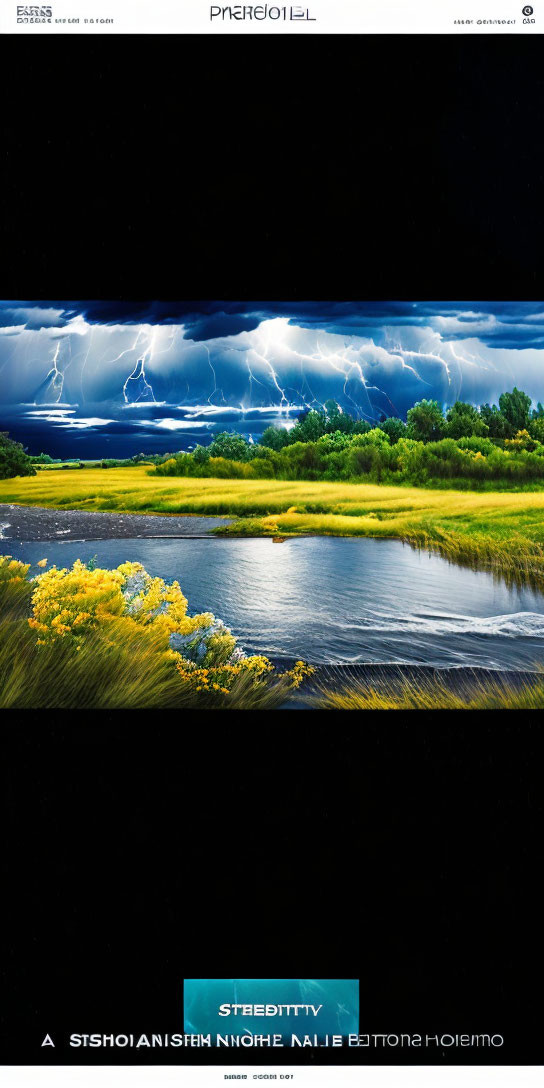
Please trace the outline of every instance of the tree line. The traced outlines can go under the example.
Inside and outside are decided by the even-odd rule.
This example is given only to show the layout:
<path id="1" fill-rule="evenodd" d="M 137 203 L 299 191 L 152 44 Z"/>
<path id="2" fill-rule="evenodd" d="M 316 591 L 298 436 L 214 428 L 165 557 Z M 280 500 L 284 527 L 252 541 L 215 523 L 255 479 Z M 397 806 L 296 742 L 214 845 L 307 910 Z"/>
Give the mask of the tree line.
<path id="1" fill-rule="evenodd" d="M 237 433 L 224 432 L 216 435 L 209 446 L 197 445 L 193 451 L 161 454 L 137 454 L 126 460 L 107 458 L 87 465 L 104 468 L 143 463 L 153 465 L 158 475 L 215 476 L 233 478 L 266 478 L 343 480 L 365 476 L 378 480 L 420 483 L 446 480 L 464 482 L 502 481 L 509 486 L 528 484 L 544 478 L 544 408 L 540 401 L 534 409 L 529 395 L 516 388 L 500 395 L 498 404 L 477 406 L 458 400 L 445 411 L 437 400 L 423 399 L 409 409 L 406 420 L 383 415 L 378 423 L 358 419 L 341 409 L 335 400 L 327 400 L 322 408 L 301 412 L 293 426 L 268 426 L 256 443 Z M 0 477 L 35 474 L 34 465 L 54 465 L 60 462 L 44 452 L 30 458 L 21 445 L 0 433 Z M 71 467 L 83 467 L 83 463 L 74 459 Z"/>
<path id="2" fill-rule="evenodd" d="M 506 486 L 530 485 L 544 478 L 544 409 L 541 402 L 532 410 L 530 396 L 515 387 L 512 391 L 501 394 L 498 405 L 484 404 L 478 408 L 459 400 L 444 412 L 436 400 L 421 400 L 408 411 L 406 422 L 396 417 L 383 417 L 377 425 L 357 419 L 341 409 L 335 401 L 327 401 L 322 409 L 312 409 L 301 414 L 292 428 L 268 426 L 256 444 L 239 434 L 223 432 L 215 437 L 208 447 L 197 445 L 192 452 L 166 456 L 155 470 L 159 475 L 212 476 L 230 478 L 262 478 L 347 480 L 364 476 L 377 481 L 422 484 L 448 482 L 456 486 L 479 486 L 500 482 Z"/>

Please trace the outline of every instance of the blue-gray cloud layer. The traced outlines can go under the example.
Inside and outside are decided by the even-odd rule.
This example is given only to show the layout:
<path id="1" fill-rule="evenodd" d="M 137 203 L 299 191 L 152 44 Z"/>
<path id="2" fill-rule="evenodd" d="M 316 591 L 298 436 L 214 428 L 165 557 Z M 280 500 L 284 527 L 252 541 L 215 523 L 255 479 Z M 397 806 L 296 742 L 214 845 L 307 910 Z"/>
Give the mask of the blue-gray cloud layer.
<path id="1" fill-rule="evenodd" d="M 209 439 L 217 429 L 237 429 L 256 438 L 269 421 L 289 422 L 303 406 L 321 405 L 330 396 L 357 416 L 375 421 L 384 413 L 402 415 L 418 398 L 434 397 L 446 405 L 461 397 L 476 404 L 496 400 L 502 391 L 516 384 L 527 390 L 535 402 L 544 399 L 544 302 L 216 302 L 22 301 L 0 303 L 0 423 L 34 452 L 43 448 L 56 455 L 93 456 L 184 448 Z"/>

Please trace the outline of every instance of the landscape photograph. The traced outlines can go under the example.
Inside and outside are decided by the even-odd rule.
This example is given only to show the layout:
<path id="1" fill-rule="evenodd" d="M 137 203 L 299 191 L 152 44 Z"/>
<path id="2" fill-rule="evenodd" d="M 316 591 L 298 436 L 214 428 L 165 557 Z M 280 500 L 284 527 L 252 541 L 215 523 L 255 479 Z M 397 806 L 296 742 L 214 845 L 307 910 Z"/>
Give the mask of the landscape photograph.
<path id="1" fill-rule="evenodd" d="M 544 303 L 512 301 L 311 301 L 307 302 L 18 300 L 0 302 L 0 705 L 5 709 L 461 710 L 530 709 L 544 706 Z"/>

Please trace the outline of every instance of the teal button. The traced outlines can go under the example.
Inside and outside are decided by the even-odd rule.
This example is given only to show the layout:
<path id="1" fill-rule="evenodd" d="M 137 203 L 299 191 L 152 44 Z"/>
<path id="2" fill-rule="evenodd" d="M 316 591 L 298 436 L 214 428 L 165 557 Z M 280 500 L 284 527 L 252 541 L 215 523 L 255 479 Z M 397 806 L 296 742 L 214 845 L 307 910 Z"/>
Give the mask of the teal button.
<path id="1" fill-rule="evenodd" d="M 184 979 L 184 1031 L 188 1034 L 203 1034 L 240 1036 L 246 1034 L 280 1034 L 285 1042 L 290 1041 L 291 1034 L 316 1036 L 357 1034 L 359 1030 L 359 981 L 352 979 Z"/>

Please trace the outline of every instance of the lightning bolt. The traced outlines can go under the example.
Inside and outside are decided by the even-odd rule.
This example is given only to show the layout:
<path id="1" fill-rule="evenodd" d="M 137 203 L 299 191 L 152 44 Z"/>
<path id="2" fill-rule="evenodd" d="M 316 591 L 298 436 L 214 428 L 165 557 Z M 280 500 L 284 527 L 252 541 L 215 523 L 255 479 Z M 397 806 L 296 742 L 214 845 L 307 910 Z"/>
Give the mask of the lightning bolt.
<path id="1" fill-rule="evenodd" d="M 348 344 L 340 351 L 324 353 L 317 339 L 317 351 L 313 357 L 330 364 L 333 369 L 342 374 L 344 378 L 343 391 L 345 395 L 362 415 L 372 420 L 377 417 L 369 395 L 368 386 L 359 361 L 348 358 L 348 354 L 352 351 L 352 346 Z M 347 388 L 348 382 L 354 371 L 357 373 L 362 387 L 366 395 L 369 411 L 365 412 L 350 394 Z"/>
<path id="2" fill-rule="evenodd" d="M 146 375 L 146 366 L 159 355 L 169 352 L 173 346 L 177 329 L 173 327 L 169 340 L 164 347 L 157 347 L 157 340 L 161 331 L 161 326 L 148 326 L 140 328 L 132 346 L 119 354 L 112 362 L 117 361 L 125 355 L 136 350 L 142 336 L 147 335 L 148 341 L 142 353 L 137 360 L 135 365 L 123 384 L 123 395 L 126 403 L 137 403 L 144 399 L 148 399 L 148 392 L 152 401 L 157 403 L 153 388 Z M 142 387 L 134 400 L 129 401 L 127 391 L 131 381 L 142 382 Z"/>
<path id="3" fill-rule="evenodd" d="M 83 361 L 80 374 L 80 384 L 82 400 L 85 401 L 83 382 L 86 365 L 88 361 L 89 355 L 92 348 L 93 338 L 94 332 L 94 328 L 92 325 L 89 337 L 89 344 L 85 355 Z"/>
<path id="4" fill-rule="evenodd" d="M 272 381 L 280 396 L 280 402 L 279 409 L 281 414 L 285 406 L 286 411 L 290 408 L 290 403 L 283 389 L 279 386 L 278 378 L 271 361 L 268 356 L 270 348 L 270 343 L 269 339 L 264 339 L 264 349 L 258 352 L 256 348 L 252 349 L 255 355 L 263 361 L 270 372 Z"/>
<path id="5" fill-rule="evenodd" d="M 56 392 L 58 389 L 58 395 L 55 403 L 60 403 L 63 391 L 64 379 L 63 373 L 57 366 L 60 350 L 60 339 L 57 343 L 52 360 L 52 366 L 45 378 L 44 385 L 51 376 L 51 388 Z"/>
<path id="6" fill-rule="evenodd" d="M 262 382 L 253 374 L 250 363 L 249 358 L 250 354 L 253 349 L 250 349 L 246 354 L 245 359 L 248 371 L 249 377 L 249 390 L 250 402 L 251 404 L 252 383 L 255 382 L 263 387 L 261 388 L 266 388 Z"/>
<path id="7" fill-rule="evenodd" d="M 138 403 L 142 398 L 147 396 L 147 390 L 151 395 L 151 400 L 156 401 L 152 387 L 148 382 L 146 378 L 145 367 L 146 363 L 153 354 L 153 348 L 157 330 L 156 327 L 150 335 L 149 341 L 141 356 L 138 359 L 132 371 L 126 379 L 123 385 L 123 394 L 125 403 Z M 130 381 L 139 381 L 141 380 L 144 386 L 134 401 L 129 401 L 127 394 L 128 385 Z M 140 328 L 132 347 L 119 354 L 112 362 L 114 362 L 130 352 L 135 351 L 137 347 L 143 332 L 142 328 Z"/>
<path id="8" fill-rule="evenodd" d="M 403 357 L 421 358 L 422 355 L 433 359 L 441 364 L 445 371 L 447 376 L 448 386 L 451 386 L 451 382 L 452 382 L 450 369 L 447 361 L 434 351 L 429 350 L 418 352 L 407 350 L 402 350 Z"/>
<path id="9" fill-rule="evenodd" d="M 203 343 L 202 346 L 205 350 L 207 354 L 207 360 L 213 376 L 214 387 L 207 399 L 209 404 L 213 407 L 212 398 L 217 392 L 221 392 L 222 403 L 226 404 L 226 402 L 223 389 L 218 390 L 217 383 L 216 372 L 212 364 L 210 351 L 207 344 Z"/>
<path id="10" fill-rule="evenodd" d="M 122 350 L 117 356 L 110 360 L 108 360 L 108 364 L 111 363 L 115 363 L 126 355 L 136 350 L 142 334 L 142 330 L 140 327 L 133 344 L 129 348 Z"/>
<path id="11" fill-rule="evenodd" d="M 379 341 L 350 335 L 340 336 L 314 330 L 315 338 L 299 340 L 302 330 L 292 334 L 283 318 L 265 322 L 248 337 L 234 338 L 227 352 L 240 352 L 238 365 L 248 372 L 240 408 L 245 413 L 254 404 L 273 403 L 280 418 L 302 408 L 324 408 L 312 385 L 320 384 L 316 392 L 325 397 L 326 382 L 341 392 L 342 403 L 352 405 L 358 417 L 375 421 L 379 413 L 374 405 L 378 394 L 387 412 L 399 416 L 398 411 L 388 392 L 374 384 L 372 366 L 380 372 L 382 357 L 385 366 L 400 367 L 428 389 L 436 384 L 424 378 L 421 371 L 433 361 L 440 366 L 443 374 L 442 386 L 448 401 L 460 393 L 466 369 L 498 371 L 492 359 L 479 358 L 477 348 L 446 339 L 429 329 L 423 340 L 407 341 L 415 350 L 405 347 L 403 331 L 385 327 Z M 58 404 L 69 396 L 67 369 L 77 367 L 82 400 L 89 394 L 96 366 L 106 367 L 128 357 L 120 378 L 124 404 L 158 403 L 153 384 L 159 381 L 153 363 L 158 356 L 172 351 L 176 383 L 178 366 L 183 369 L 184 345 L 175 339 L 183 334 L 183 325 L 137 325 L 129 337 L 129 345 L 112 358 L 110 346 L 97 352 L 96 329 L 87 327 L 87 340 L 67 334 L 49 346 L 49 369 L 41 387 L 41 395 Z M 205 342 L 199 345 L 205 352 L 203 373 L 210 372 L 208 403 L 211 407 L 231 402 L 221 385 L 224 347 L 218 353 Z M 29 338 L 25 345 L 24 367 L 28 368 L 32 362 Z M 125 330 L 121 343 L 127 343 Z M 186 380 L 188 397 L 191 384 Z"/>

